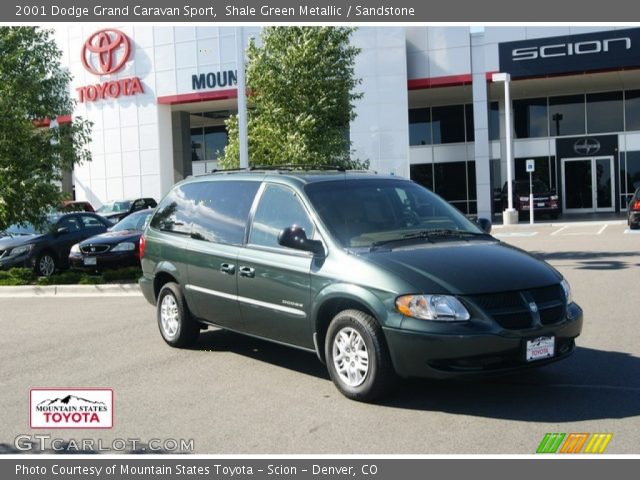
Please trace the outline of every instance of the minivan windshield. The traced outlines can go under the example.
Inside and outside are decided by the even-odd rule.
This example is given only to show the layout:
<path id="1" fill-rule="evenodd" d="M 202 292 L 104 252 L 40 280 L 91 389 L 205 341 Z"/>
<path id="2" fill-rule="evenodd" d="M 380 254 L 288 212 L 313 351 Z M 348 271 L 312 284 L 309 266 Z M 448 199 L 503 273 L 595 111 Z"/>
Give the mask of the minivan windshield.
<path id="1" fill-rule="evenodd" d="M 441 198 L 423 187 L 409 180 L 395 179 L 348 179 L 343 180 L 312 183 L 305 186 L 305 191 L 316 211 L 333 236 L 346 248 L 371 247 L 392 241 L 423 237 L 430 238 L 430 234 L 441 235 L 445 233 L 455 235 L 483 235 L 483 231 L 457 210 Z"/>

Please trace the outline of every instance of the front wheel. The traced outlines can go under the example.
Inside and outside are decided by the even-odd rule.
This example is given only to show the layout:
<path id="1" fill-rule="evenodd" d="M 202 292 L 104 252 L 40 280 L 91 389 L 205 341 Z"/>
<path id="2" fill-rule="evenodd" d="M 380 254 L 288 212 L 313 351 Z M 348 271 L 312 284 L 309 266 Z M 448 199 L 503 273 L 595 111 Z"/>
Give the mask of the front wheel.
<path id="1" fill-rule="evenodd" d="M 199 335 L 199 325 L 193 320 L 191 316 L 179 287 L 176 283 L 171 282 L 164 285 L 160 291 L 157 302 L 157 317 L 159 329 L 162 336 L 166 343 L 174 347 L 186 347 L 195 343 Z"/>
<path id="2" fill-rule="evenodd" d="M 359 401 L 371 401 L 387 393 L 393 382 L 395 375 L 380 326 L 374 318 L 360 310 L 345 310 L 334 317 L 328 329 L 325 344 L 325 356 L 330 377 L 340 392 L 347 397 Z"/>

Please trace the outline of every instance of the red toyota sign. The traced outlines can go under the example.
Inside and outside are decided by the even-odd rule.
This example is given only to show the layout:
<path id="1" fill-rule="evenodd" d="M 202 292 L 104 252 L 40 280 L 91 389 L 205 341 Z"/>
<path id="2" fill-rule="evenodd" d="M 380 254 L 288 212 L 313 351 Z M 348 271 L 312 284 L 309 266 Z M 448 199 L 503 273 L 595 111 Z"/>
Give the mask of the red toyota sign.
<path id="1" fill-rule="evenodd" d="M 123 32 L 115 29 L 102 29 L 92 34 L 85 42 L 82 49 L 81 60 L 86 70 L 96 75 L 105 75 L 114 73 L 120 70 L 126 64 L 131 52 L 131 47 L 129 39 Z"/>
<path id="2" fill-rule="evenodd" d="M 83 45 L 81 52 L 81 60 L 84 67 L 87 71 L 95 75 L 101 76 L 114 74 L 123 68 L 131 55 L 131 43 L 126 34 L 116 29 L 107 28 L 96 31 L 87 38 Z M 109 98 L 118 98 L 123 95 L 129 96 L 144 92 L 140 79 L 138 76 L 106 81 L 101 84 L 90 85 L 76 88 L 80 102 L 101 100 Z"/>

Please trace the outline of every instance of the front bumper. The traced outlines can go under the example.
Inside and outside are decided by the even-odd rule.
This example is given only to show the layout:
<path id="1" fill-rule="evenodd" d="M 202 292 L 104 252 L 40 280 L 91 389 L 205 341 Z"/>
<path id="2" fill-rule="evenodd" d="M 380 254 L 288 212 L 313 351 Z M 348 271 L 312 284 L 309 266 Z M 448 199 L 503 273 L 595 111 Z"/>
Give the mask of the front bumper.
<path id="1" fill-rule="evenodd" d="M 31 269 L 34 268 L 35 262 L 35 256 L 31 255 L 21 255 L 23 256 L 9 257 L 0 259 L 0 270 L 8 270 L 12 268 L 27 268 Z"/>
<path id="2" fill-rule="evenodd" d="M 556 324 L 521 330 L 500 330 L 493 331 L 479 330 L 476 334 L 471 327 L 466 333 L 421 332 L 395 328 L 384 327 L 383 329 L 389 350 L 396 373 L 402 377 L 447 378 L 504 373 L 541 366 L 565 358 L 575 351 L 575 339 L 581 332 L 584 314 L 578 305 L 572 303 L 564 320 Z M 542 336 L 555 336 L 555 356 L 546 359 L 527 362 L 525 358 L 525 341 Z"/>
<path id="3" fill-rule="evenodd" d="M 70 254 L 68 259 L 69 261 L 70 268 L 75 270 L 92 271 L 117 268 L 129 266 L 140 266 L 140 261 L 135 251 L 128 251 L 124 252 L 110 252 L 102 254 L 88 255 L 86 256 L 96 258 L 96 265 L 85 265 L 84 260 L 85 255 L 74 253 Z"/>

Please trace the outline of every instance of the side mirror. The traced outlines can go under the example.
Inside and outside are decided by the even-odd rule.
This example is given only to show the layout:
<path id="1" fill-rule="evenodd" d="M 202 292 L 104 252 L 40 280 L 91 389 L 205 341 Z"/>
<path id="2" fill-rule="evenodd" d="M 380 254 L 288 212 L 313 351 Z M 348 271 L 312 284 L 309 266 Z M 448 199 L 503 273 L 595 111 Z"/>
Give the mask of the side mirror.
<path id="1" fill-rule="evenodd" d="M 67 234 L 69 231 L 68 227 L 60 227 L 56 229 L 55 232 L 58 235 Z"/>
<path id="2" fill-rule="evenodd" d="M 303 228 L 296 225 L 282 229 L 278 236 L 278 243 L 283 246 L 299 250 L 311 252 L 315 254 L 320 254 L 324 253 L 324 248 L 321 241 L 308 239 Z"/>
<path id="3" fill-rule="evenodd" d="M 492 225 L 491 220 L 490 220 L 486 218 L 480 218 L 476 221 L 484 233 L 489 234 L 490 234 L 492 229 Z"/>

